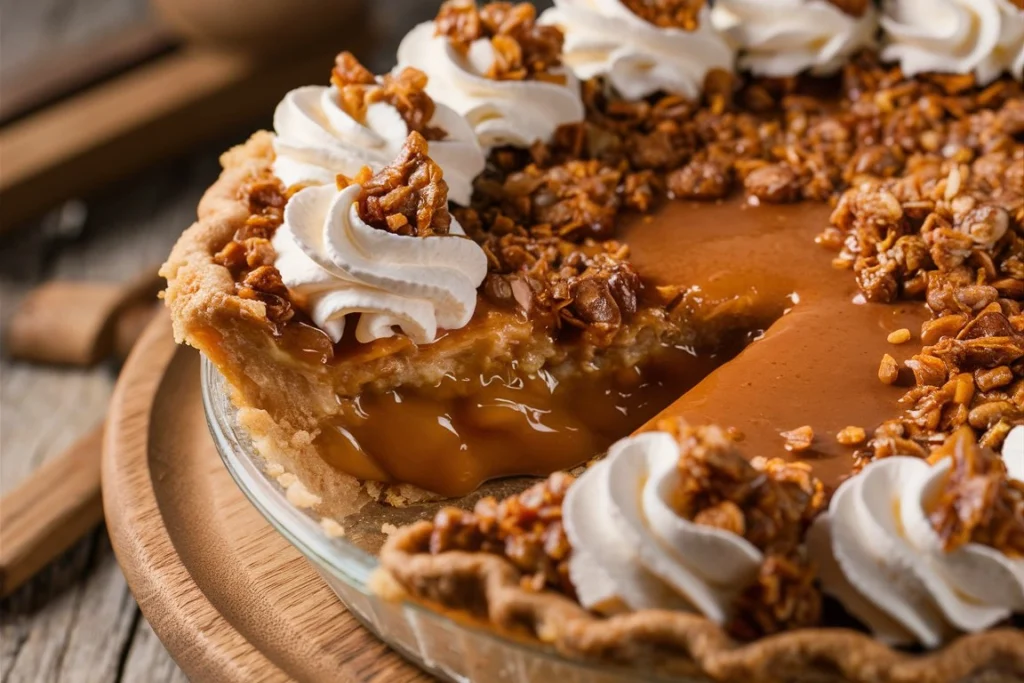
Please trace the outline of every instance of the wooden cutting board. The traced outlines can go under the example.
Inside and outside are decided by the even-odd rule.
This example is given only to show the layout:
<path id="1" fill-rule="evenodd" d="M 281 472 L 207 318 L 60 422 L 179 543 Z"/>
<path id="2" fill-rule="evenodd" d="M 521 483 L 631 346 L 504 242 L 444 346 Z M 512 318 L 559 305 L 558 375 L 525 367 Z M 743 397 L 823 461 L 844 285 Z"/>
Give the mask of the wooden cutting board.
<path id="1" fill-rule="evenodd" d="M 173 344 L 168 317 L 162 312 L 146 330 L 126 363 L 111 404 L 104 446 L 103 467 L 104 509 L 113 546 L 130 587 L 155 632 L 190 679 L 228 683 L 295 681 L 388 682 L 420 682 L 432 680 L 366 631 L 295 548 L 279 535 L 247 501 L 221 462 L 208 431 L 201 404 L 198 354 Z"/>

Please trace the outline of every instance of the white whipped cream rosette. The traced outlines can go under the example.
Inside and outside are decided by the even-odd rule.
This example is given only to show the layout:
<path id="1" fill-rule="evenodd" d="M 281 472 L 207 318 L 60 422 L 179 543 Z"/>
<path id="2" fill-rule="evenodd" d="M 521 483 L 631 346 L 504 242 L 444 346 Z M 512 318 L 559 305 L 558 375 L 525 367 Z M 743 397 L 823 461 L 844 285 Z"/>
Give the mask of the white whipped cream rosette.
<path id="1" fill-rule="evenodd" d="M 885 0 L 881 22 L 883 34 L 882 58 L 899 62 L 905 75 L 910 76 L 924 72 L 974 73 L 979 83 L 986 85 L 1008 70 L 1018 80 L 1024 79 L 1024 12 L 1007 0 Z"/>
<path id="2" fill-rule="evenodd" d="M 944 485 L 952 461 L 948 458 L 934 465 L 916 457 L 894 456 L 871 463 L 863 471 L 842 484 L 833 497 L 828 513 L 816 520 L 807 539 L 811 555 L 819 563 L 822 586 L 885 642 L 896 644 L 919 644 L 933 649 L 958 634 L 979 632 L 1024 609 L 1024 559 L 1009 557 L 991 547 L 972 542 L 947 553 L 926 514 L 927 501 Z"/>
<path id="3" fill-rule="evenodd" d="M 427 91 L 435 101 L 446 105 L 466 118 L 484 149 L 505 145 L 528 147 L 536 141 L 548 142 L 560 125 L 582 121 L 585 112 L 579 91 L 579 83 L 568 70 L 558 69 L 553 74 L 565 77 L 565 84 L 536 80 L 494 80 L 484 75 L 495 61 L 495 52 L 489 39 L 483 37 L 473 42 L 465 55 L 451 45 L 446 37 L 437 35 L 434 21 L 419 24 L 405 36 L 398 49 L 399 67 L 414 66 L 428 73 Z"/>
<path id="4" fill-rule="evenodd" d="M 359 314 L 355 337 L 360 343 L 394 335 L 397 328 L 421 345 L 435 341 L 439 329 L 458 329 L 468 323 L 476 307 L 477 289 L 486 275 L 487 260 L 481 247 L 466 237 L 453 217 L 449 235 L 419 237 L 398 235 L 367 225 L 359 215 L 356 201 L 362 187 L 353 183 L 339 192 L 333 184 L 308 187 L 295 194 L 285 206 L 284 221 L 272 240 L 278 256 L 275 263 L 286 286 L 295 293 L 314 322 L 336 342 L 342 338 L 347 315 Z"/>
<path id="5" fill-rule="evenodd" d="M 409 135 L 408 126 L 394 106 L 384 102 L 373 103 L 367 107 L 365 122 L 357 121 L 340 107 L 338 89 L 333 86 L 307 86 L 290 91 L 276 108 L 274 119 L 276 158 L 273 165 L 274 174 L 287 186 L 301 183 L 334 184 L 336 175 L 354 176 L 366 165 L 376 172 L 396 157 Z M 451 200 L 459 204 L 468 205 L 472 192 L 472 182 L 484 168 L 485 158 L 472 129 L 461 115 L 437 102 L 429 125 L 446 131 L 446 139 L 429 142 L 429 155 L 442 168 Z"/>
<path id="6" fill-rule="evenodd" d="M 693 31 L 657 26 L 637 16 L 618 0 L 555 0 L 555 6 L 540 17 L 542 22 L 559 26 L 565 34 L 563 61 L 583 80 L 603 75 L 621 95 L 628 99 L 637 99 L 662 91 L 690 98 L 699 98 L 707 73 L 713 69 L 733 70 L 734 51 L 712 26 L 707 8 L 701 11 L 698 28 Z"/>
<path id="7" fill-rule="evenodd" d="M 757 75 L 777 77 L 795 75 L 806 70 L 819 76 L 835 73 L 860 49 L 874 45 L 878 24 L 877 14 L 872 6 L 860 17 L 851 16 L 825 0 L 717 0 L 711 14 L 711 21 L 740 52 L 739 67 Z"/>
<path id="8" fill-rule="evenodd" d="M 606 458 L 590 467 L 570 488 L 563 504 L 563 522 L 574 551 L 569 564 L 570 576 L 582 606 L 609 614 L 624 609 L 674 609 L 699 612 L 719 624 L 724 623 L 737 593 L 751 583 L 764 559 L 761 551 L 740 535 L 683 519 L 670 507 L 669 497 L 678 484 L 679 445 L 673 436 L 664 432 L 650 432 L 618 441 L 610 450 Z"/>

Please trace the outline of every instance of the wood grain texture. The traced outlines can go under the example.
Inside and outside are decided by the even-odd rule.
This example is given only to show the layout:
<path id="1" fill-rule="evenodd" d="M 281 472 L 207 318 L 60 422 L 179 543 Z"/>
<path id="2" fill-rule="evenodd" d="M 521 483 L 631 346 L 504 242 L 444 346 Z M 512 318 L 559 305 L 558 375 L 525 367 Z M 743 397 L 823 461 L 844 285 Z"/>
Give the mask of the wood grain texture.
<path id="1" fill-rule="evenodd" d="M 0 500 L 0 522 L 3 526 L 0 547 L 0 596 L 7 596 L 24 583 L 51 560 L 76 542 L 102 520 L 99 470 L 102 426 L 96 426 L 60 457 L 46 462 L 20 486 Z"/>
<path id="2" fill-rule="evenodd" d="M 194 351 L 174 347 L 166 315 L 152 322 L 128 360 L 112 401 L 103 449 L 104 506 L 113 543 L 126 576 L 147 618 L 187 674 L 214 681 L 278 680 L 282 677 L 314 682 L 423 681 L 428 679 L 373 637 L 345 609 L 307 561 L 263 519 L 242 494 L 221 463 L 206 426 L 199 390 L 199 362 Z"/>

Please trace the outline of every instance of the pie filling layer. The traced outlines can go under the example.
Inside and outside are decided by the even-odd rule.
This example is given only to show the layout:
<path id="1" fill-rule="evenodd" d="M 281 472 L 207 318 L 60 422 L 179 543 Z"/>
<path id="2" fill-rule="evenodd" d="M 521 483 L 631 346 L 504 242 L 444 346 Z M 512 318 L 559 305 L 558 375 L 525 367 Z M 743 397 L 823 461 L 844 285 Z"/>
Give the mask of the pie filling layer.
<path id="1" fill-rule="evenodd" d="M 580 375 L 560 381 L 545 371 L 526 376 L 513 366 L 502 374 L 457 379 L 449 375 L 439 385 L 421 389 L 398 388 L 384 393 L 366 393 L 350 403 L 344 413 L 323 428 L 315 443 L 323 459 L 342 472 L 366 480 L 409 483 L 447 497 L 465 496 L 489 479 L 513 475 L 548 475 L 551 471 L 572 468 L 604 452 L 615 440 L 637 429 L 727 358 L 721 354 L 700 354 L 686 347 L 666 347 L 654 358 L 640 366 L 609 374 Z"/>

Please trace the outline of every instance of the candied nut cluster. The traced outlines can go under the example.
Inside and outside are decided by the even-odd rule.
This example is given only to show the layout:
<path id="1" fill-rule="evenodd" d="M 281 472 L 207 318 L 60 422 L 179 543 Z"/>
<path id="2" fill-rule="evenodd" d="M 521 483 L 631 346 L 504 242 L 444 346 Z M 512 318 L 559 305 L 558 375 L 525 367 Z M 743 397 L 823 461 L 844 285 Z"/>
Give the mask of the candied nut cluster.
<path id="1" fill-rule="evenodd" d="M 705 0 L 623 0 L 623 4 L 634 14 L 648 22 L 657 26 L 665 28 L 669 27 L 692 31 L 699 27 L 699 13 L 705 4 Z"/>
<path id="2" fill-rule="evenodd" d="M 693 427 L 677 420 L 663 420 L 658 425 L 658 429 L 675 434 L 680 446 L 680 484 L 672 498 L 673 507 L 684 518 L 737 533 L 765 552 L 789 552 L 800 545 L 808 525 L 827 503 L 823 484 L 813 475 L 807 463 L 792 463 L 779 459 L 748 461 L 725 431 L 715 426 Z"/>
<path id="3" fill-rule="evenodd" d="M 518 310 L 553 331 L 579 330 L 588 344 L 598 348 L 610 345 L 643 305 L 645 291 L 638 275 L 627 259 L 628 251 L 625 246 L 613 241 L 598 242 L 590 239 L 575 243 L 551 234 L 532 233 L 501 214 L 482 236 L 480 215 L 472 210 L 459 211 L 459 220 L 471 236 L 477 236 L 489 262 L 489 273 L 483 285 L 482 293 L 491 303 L 503 308 Z"/>
<path id="4" fill-rule="evenodd" d="M 473 42 L 482 39 L 490 40 L 495 59 L 484 75 L 493 80 L 524 80 L 531 79 L 565 84 L 565 76 L 551 71 L 561 64 L 561 55 L 564 36 L 558 27 L 537 24 L 536 7 L 529 3 L 491 2 L 479 9 L 473 0 L 448 0 L 441 7 L 435 20 L 436 34 L 447 38 L 452 46 L 465 54 Z"/>
<path id="5" fill-rule="evenodd" d="M 826 506 L 826 493 L 822 482 L 815 477 L 806 463 L 792 463 L 779 459 L 748 461 L 725 431 L 718 427 L 692 427 L 679 420 L 663 420 L 657 428 L 675 435 L 680 447 L 680 482 L 671 499 L 672 505 L 681 516 L 697 523 L 730 531 L 745 538 L 766 554 L 755 581 L 742 592 L 734 609 L 735 617 L 729 625 L 730 632 L 738 638 L 749 639 L 789 629 L 814 625 L 820 621 L 822 597 L 815 583 L 816 571 L 807 557 L 803 541 L 808 526 Z"/>
<path id="6" fill-rule="evenodd" d="M 844 12 L 854 17 L 860 17 L 866 12 L 871 5 L 871 0 L 828 0 L 828 2 Z"/>
<path id="7" fill-rule="evenodd" d="M 949 459 L 950 467 L 945 484 L 937 498 L 930 503 L 929 519 L 948 552 L 970 542 L 985 544 L 1013 558 L 1024 558 L 1024 482 L 1008 478 L 1004 463 L 995 452 L 978 444 L 972 431 L 966 427 L 961 427 L 949 437 L 943 445 L 932 452 L 930 459 L 933 463 Z"/>
<path id="8" fill-rule="evenodd" d="M 447 201 L 448 187 L 442 176 L 441 168 L 427 155 L 428 143 L 422 135 L 414 131 L 410 133 L 398 157 L 371 177 L 367 168 L 356 179 L 338 178 L 339 187 L 357 181 L 362 187 L 357 201 L 360 217 L 370 226 L 400 235 L 421 237 L 448 234 L 451 222 Z"/>
<path id="9" fill-rule="evenodd" d="M 279 271 L 273 266 L 276 256 L 271 240 L 283 220 L 283 210 L 288 196 L 278 180 L 272 177 L 261 177 L 255 179 L 243 187 L 241 191 L 248 204 L 249 215 L 244 225 L 236 231 L 233 237 L 213 258 L 216 263 L 229 269 L 235 279 L 237 293 L 241 298 L 259 300 L 265 304 L 267 318 L 275 327 L 288 322 L 295 316 L 295 311 Z"/>
<path id="10" fill-rule="evenodd" d="M 486 181 L 479 184 L 480 192 L 492 193 L 503 214 L 520 224 L 528 226 L 536 232 L 553 234 L 575 242 L 589 236 L 598 239 L 614 236 L 616 217 L 621 204 L 619 189 L 622 179 L 622 172 L 596 160 L 584 161 L 574 160 L 544 168 L 532 164 L 506 177 L 500 187 L 489 187 Z"/>
<path id="11" fill-rule="evenodd" d="M 428 550 L 433 554 L 454 550 L 491 553 L 503 556 L 522 572 L 522 586 L 537 591 L 549 587 L 574 597 L 575 592 L 569 578 L 568 565 L 571 549 L 562 522 L 562 502 L 573 477 L 564 473 L 554 473 L 546 480 L 499 502 L 491 496 L 478 501 L 472 513 L 456 508 L 444 508 L 436 514 Z"/>
<path id="12" fill-rule="evenodd" d="M 818 625 L 822 616 L 822 597 L 818 585 L 816 568 L 802 551 L 786 555 L 774 553 L 767 554 L 753 583 L 740 594 L 734 606 L 734 615 L 727 626 L 730 633 L 741 640 L 750 640 L 787 630 Z"/>
<path id="13" fill-rule="evenodd" d="M 365 121 L 368 106 L 382 101 L 393 106 L 405 122 L 409 130 L 420 133 L 428 140 L 442 140 L 447 137 L 446 131 L 430 124 L 435 112 L 435 103 L 425 90 L 427 83 L 426 73 L 412 67 L 406 67 L 396 74 L 390 73 L 378 79 L 349 52 L 342 52 L 337 57 L 330 81 L 339 91 L 339 104 L 344 111 L 358 121 Z"/>

